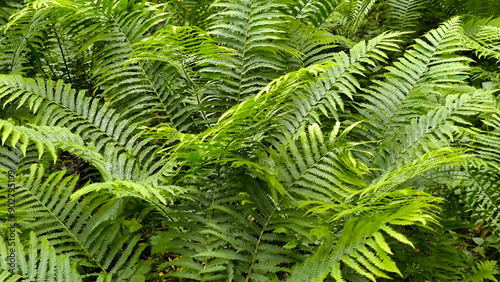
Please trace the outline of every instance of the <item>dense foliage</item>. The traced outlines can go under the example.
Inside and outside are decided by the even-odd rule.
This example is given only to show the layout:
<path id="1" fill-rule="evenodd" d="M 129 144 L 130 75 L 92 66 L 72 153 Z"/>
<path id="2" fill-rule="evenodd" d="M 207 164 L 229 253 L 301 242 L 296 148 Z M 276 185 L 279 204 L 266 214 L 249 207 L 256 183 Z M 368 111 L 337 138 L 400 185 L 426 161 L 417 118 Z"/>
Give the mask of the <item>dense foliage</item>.
<path id="1" fill-rule="evenodd" d="M 107 0 L 0 0 L 0 185 L 0 281 L 386 281 L 498 281 L 500 269 L 500 75 L 500 1 L 488 0 Z"/>

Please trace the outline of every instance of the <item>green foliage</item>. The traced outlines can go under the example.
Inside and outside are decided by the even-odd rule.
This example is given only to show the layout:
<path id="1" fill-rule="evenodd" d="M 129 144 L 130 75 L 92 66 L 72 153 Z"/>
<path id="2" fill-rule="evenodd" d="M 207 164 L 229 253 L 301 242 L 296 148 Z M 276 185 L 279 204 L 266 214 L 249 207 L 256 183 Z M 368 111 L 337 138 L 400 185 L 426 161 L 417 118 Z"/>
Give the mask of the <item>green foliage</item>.
<path id="1" fill-rule="evenodd" d="M 391 0 L 387 2 L 390 7 L 393 29 L 397 30 L 406 31 L 413 31 L 413 30 L 421 17 L 421 13 L 426 4 L 426 1 L 420 0 Z"/>
<path id="2" fill-rule="evenodd" d="M 218 67 L 210 67 L 204 70 L 218 75 L 219 81 L 218 85 L 219 91 L 210 94 L 210 100 L 218 101 L 221 106 L 229 104 L 231 106 L 239 103 L 257 92 L 270 81 L 286 71 L 285 56 L 298 56 L 298 52 L 291 47 L 289 40 L 285 35 L 287 33 L 286 24 L 291 20 L 289 16 L 280 12 L 287 7 L 280 1 L 250 0 L 246 1 L 220 1 L 214 4 L 223 11 L 214 16 L 213 24 L 209 27 L 209 34 L 213 36 L 218 43 L 235 51 L 227 60 L 214 62 Z"/>
<path id="3" fill-rule="evenodd" d="M 447 0 L 445 1 L 435 1 L 436 6 L 441 8 L 449 14 L 455 14 L 453 15 L 464 14 L 469 14 L 477 17 L 500 16 L 500 5 L 497 1 L 487 0 Z"/>
<path id="4" fill-rule="evenodd" d="M 20 2 L 0 1 L 0 186 L 0 281 L 9 281 L 267 281 L 498 281 L 500 254 L 500 116 L 498 98 L 500 84 L 499 5 L 496 1 L 354 0 L 220 0 L 182 1 L 86 0 L 37 0 Z M 3 254 L 9 253 L 13 234 L 17 272 L 11 273 Z"/>
<path id="5" fill-rule="evenodd" d="M 494 281 L 499 281 L 493 276 L 500 273 L 496 268 L 496 261 L 485 261 L 483 262 L 479 262 L 477 266 L 473 268 L 474 272 L 474 274 L 466 279 L 465 281 L 483 281 L 486 279 Z"/>
<path id="6" fill-rule="evenodd" d="M 10 272 L 11 267 L 5 258 L 1 260 L 0 277 L 3 281 L 77 281 L 83 281 L 82 277 L 78 272 L 75 266 L 71 264 L 70 256 L 58 254 L 48 241 L 46 237 L 42 237 L 40 241 L 34 232 L 30 232 L 29 246 L 24 246 L 16 237 L 16 251 L 15 255 L 20 262 L 19 265 L 14 264 L 17 271 L 14 273 Z M 3 254 L 10 254 L 11 244 L 7 244 L 0 236 L 0 249 Z"/>
<path id="7" fill-rule="evenodd" d="M 311 24 L 317 27 L 321 27 L 335 11 L 341 1 L 321 1 L 303 0 L 299 0 L 290 7 L 291 14 L 294 18 L 299 19 L 302 23 L 307 24 Z"/>
<path id="8" fill-rule="evenodd" d="M 118 277 L 125 277 L 134 273 L 138 257 L 146 246 L 135 246 L 141 237 L 137 234 L 124 234 L 119 230 L 123 220 L 120 212 L 123 208 L 123 201 L 110 199 L 96 194 L 81 201 L 70 201 L 70 197 L 75 188 L 78 177 L 64 177 L 64 171 L 51 174 L 44 180 L 44 169 L 32 166 L 29 175 L 16 181 L 16 192 L 11 194 L 16 200 L 16 215 L 20 219 L 16 221 L 20 229 L 31 230 L 37 236 L 47 238 L 47 242 L 59 253 L 64 253 L 79 260 L 80 265 L 98 269 L 93 275 L 108 276 L 122 272 Z M 7 198 L 2 200 L 3 204 L 2 214 L 7 214 Z M 126 249 L 125 253 L 120 253 L 121 248 Z M 88 270 L 87 275 L 93 273 Z M 21 249 L 19 254 L 23 254 Z"/>

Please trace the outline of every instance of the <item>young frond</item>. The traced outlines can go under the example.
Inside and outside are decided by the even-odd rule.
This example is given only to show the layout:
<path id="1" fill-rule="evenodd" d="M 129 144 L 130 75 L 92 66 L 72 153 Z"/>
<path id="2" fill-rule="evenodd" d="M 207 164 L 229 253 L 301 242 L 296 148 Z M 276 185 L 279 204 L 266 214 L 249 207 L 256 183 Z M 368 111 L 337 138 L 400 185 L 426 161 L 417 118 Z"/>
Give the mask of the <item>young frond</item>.
<path id="1" fill-rule="evenodd" d="M 329 273 L 338 281 L 343 281 L 340 269 L 342 263 L 372 281 L 376 281 L 374 277 L 381 277 L 390 278 L 386 272 L 392 272 L 402 275 L 393 259 L 389 256 L 393 253 L 385 237 L 393 238 L 401 243 L 413 246 L 406 236 L 396 230 L 395 225 L 411 225 L 417 222 L 425 224 L 421 217 L 425 216 L 435 222 L 435 216 L 432 203 L 437 200 L 431 196 L 424 199 L 407 198 L 409 201 L 398 202 L 386 210 L 351 218 L 344 223 L 342 234 L 335 245 L 330 244 L 334 234 L 329 235 L 330 239 L 325 240 L 313 256 L 308 257 L 304 263 L 296 267 L 287 281 L 322 281 Z"/>
<path id="2" fill-rule="evenodd" d="M 157 127 L 158 133 L 156 136 L 163 136 L 168 135 L 170 139 L 178 139 L 182 142 L 176 147 L 177 149 L 184 148 L 191 146 L 200 146 L 204 151 L 211 152 L 206 156 L 219 156 L 222 151 L 231 151 L 236 148 L 241 147 L 253 146 L 268 134 L 272 132 L 280 132 L 281 128 L 278 122 L 283 115 L 288 112 L 288 107 L 298 91 L 304 86 L 304 82 L 311 80 L 318 76 L 331 66 L 331 64 L 318 64 L 292 72 L 277 78 L 268 83 L 265 87 L 254 96 L 230 108 L 221 116 L 216 124 L 210 128 L 199 134 L 182 134 L 178 132 L 170 127 Z M 239 139 L 234 139 L 236 135 Z"/>
<path id="3" fill-rule="evenodd" d="M 442 147 L 435 149 L 424 154 L 412 161 L 403 165 L 399 164 L 375 179 L 371 185 L 364 189 L 358 192 L 362 195 L 378 191 L 380 188 L 384 191 L 389 191 L 410 180 L 414 177 L 423 174 L 427 171 L 442 167 L 446 165 L 453 166 L 458 166 L 463 165 L 466 160 L 472 157 L 469 153 L 468 155 L 464 149 L 453 148 L 442 146 Z M 350 196 L 354 198 L 354 194 Z"/>

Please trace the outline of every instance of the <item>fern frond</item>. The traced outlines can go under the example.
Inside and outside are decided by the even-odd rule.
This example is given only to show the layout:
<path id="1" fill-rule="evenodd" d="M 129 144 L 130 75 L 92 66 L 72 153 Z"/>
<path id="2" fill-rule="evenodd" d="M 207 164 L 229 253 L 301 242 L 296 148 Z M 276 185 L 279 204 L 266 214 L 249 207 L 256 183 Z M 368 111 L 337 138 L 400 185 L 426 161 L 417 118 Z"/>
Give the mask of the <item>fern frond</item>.
<path id="1" fill-rule="evenodd" d="M 73 200 L 81 198 L 85 195 L 96 193 L 102 190 L 106 191 L 117 198 L 135 198 L 147 202 L 157 210 L 165 215 L 168 215 L 164 206 L 168 205 L 167 199 L 182 193 L 186 191 L 180 187 L 169 185 L 159 185 L 153 186 L 143 183 L 138 183 L 125 180 L 116 180 L 111 182 L 104 182 L 87 185 L 72 194 L 71 199 Z"/>
<path id="2" fill-rule="evenodd" d="M 8 22 L 10 17 L 17 12 L 22 9 L 22 4 L 17 1 L 11 0 L 5 0 L 7 1 L 2 1 L 0 4 L 2 8 L 1 10 L 0 8 L 0 25 L 4 25 Z"/>
<path id="3" fill-rule="evenodd" d="M 230 50 L 216 45 L 214 40 L 202 30 L 191 27 L 174 26 L 168 25 L 151 36 L 133 44 L 134 52 L 130 62 L 161 62 L 165 64 L 163 72 L 167 83 L 172 85 L 162 87 L 169 87 L 173 91 L 168 91 L 164 99 L 169 106 L 167 109 L 174 126 L 181 132 L 188 128 L 194 119 L 194 115 L 200 115 L 207 122 L 212 111 L 210 103 L 205 98 L 206 88 L 212 86 L 204 84 L 211 80 L 212 72 L 209 67 L 202 71 L 198 71 L 200 67 L 211 66 L 210 62 L 222 61 L 230 54 Z M 185 85 L 185 91 L 192 97 L 178 94 L 177 84 Z M 185 81 L 182 84 L 179 80 Z"/>
<path id="4" fill-rule="evenodd" d="M 482 122 L 487 130 L 482 130 L 478 128 L 472 128 L 465 130 L 461 136 L 460 136 L 465 144 L 466 142 L 468 147 L 477 153 L 481 158 L 481 160 L 486 161 L 490 165 L 499 170 L 498 161 L 500 160 L 500 156 L 498 153 L 498 148 L 500 148 L 500 117 L 499 113 L 495 113 L 490 116 L 483 119 Z"/>
<path id="5" fill-rule="evenodd" d="M 427 2 L 428 1 L 422 0 L 389 0 L 388 4 L 390 8 L 390 16 L 392 20 L 392 29 L 402 31 L 412 31 L 416 24 L 418 19 L 420 19 L 422 10 Z"/>
<path id="6" fill-rule="evenodd" d="M 467 221 L 460 217 L 461 212 L 459 206 L 461 205 L 455 197 L 447 197 L 446 201 L 439 206 L 445 209 L 439 213 L 440 218 L 439 225 L 434 225 L 430 228 L 423 226 L 413 226 L 410 232 L 404 232 L 416 248 L 401 244 L 390 244 L 394 253 L 393 257 L 404 276 L 411 280 L 422 281 L 421 279 L 444 280 L 455 280 L 459 281 L 463 280 L 461 268 L 467 265 L 467 252 L 455 247 L 463 239 L 456 231 L 472 227 Z"/>
<path id="7" fill-rule="evenodd" d="M 25 6 L 21 10 L 14 14 L 6 25 L 2 27 L 2 31 L 6 34 L 4 40 L 0 41 L 0 50 L 4 51 L 0 54 L 0 70 L 2 73 L 17 74 L 25 74 L 35 67 L 29 64 L 28 57 L 31 53 L 37 53 L 41 51 L 42 47 L 45 43 L 43 38 L 44 28 L 50 23 L 49 19 L 54 10 L 52 6 L 55 1 L 47 1 L 43 7 L 39 7 L 38 3 L 30 3 Z M 69 5 L 60 8 L 63 9 L 71 9 L 71 3 L 64 3 Z"/>
<path id="8" fill-rule="evenodd" d="M 408 202 L 398 203 L 388 210 L 351 218 L 345 223 L 342 234 L 338 240 L 336 245 L 332 246 L 331 239 L 324 242 L 318 249 L 316 254 L 307 258 L 305 262 L 294 269 L 288 281 L 322 281 L 330 272 L 337 281 L 343 281 L 339 270 L 341 262 L 372 281 L 375 281 L 375 276 L 390 277 L 384 272 L 391 272 L 401 274 L 394 261 L 389 256 L 392 252 L 385 238 L 387 235 L 402 243 L 412 245 L 410 241 L 402 234 L 394 229 L 390 224 L 413 224 L 421 219 L 423 213 L 435 221 L 435 216 L 432 209 L 436 207 L 432 203 L 438 200 L 432 197 L 428 197 L 424 200 L 408 198 Z M 329 259 L 325 260 L 328 255 Z"/>
<path id="9" fill-rule="evenodd" d="M 458 97 L 454 95 L 447 96 L 445 105 L 435 110 L 430 111 L 422 117 L 411 120 L 409 125 L 404 129 L 394 134 L 392 138 L 387 137 L 381 143 L 381 148 L 387 150 L 388 146 L 393 146 L 392 152 L 388 153 L 383 163 L 380 161 L 383 167 L 391 166 L 397 163 L 405 163 L 410 160 L 420 157 L 424 153 L 440 148 L 448 146 L 454 141 L 454 136 L 457 136 L 470 123 L 466 120 L 468 116 L 476 115 L 481 112 L 488 113 L 495 113 L 493 98 L 490 92 L 478 90 L 470 95 L 462 95 Z M 395 140 L 401 140 L 399 144 L 395 145 Z"/>
<path id="10" fill-rule="evenodd" d="M 367 126 L 369 140 L 381 140 L 378 148 L 391 151 L 390 156 L 384 160 L 378 158 L 377 162 L 386 170 L 389 166 L 404 159 L 408 161 L 426 152 L 442 146 L 448 146 L 455 136 L 468 125 L 468 117 L 483 112 L 494 113 L 494 104 L 491 92 L 465 87 L 458 87 L 464 84 L 464 75 L 467 68 L 466 63 L 469 59 L 452 54 L 457 51 L 463 50 L 463 38 L 458 17 L 432 31 L 424 36 L 428 42 L 420 40 L 393 67 L 388 67 L 387 81 L 375 81 L 376 86 L 371 87 L 363 97 L 369 103 L 360 103 L 361 108 L 357 108 L 365 118 L 371 121 Z M 381 152 L 376 149 L 378 155 Z"/>
<path id="11" fill-rule="evenodd" d="M 398 50 L 397 44 L 400 33 L 385 33 L 367 42 L 363 41 L 357 44 L 351 49 L 349 54 L 341 52 L 332 55 L 333 64 L 323 73 L 317 79 L 307 83 L 305 88 L 297 94 L 289 114 L 287 114 L 281 122 L 285 128 L 284 133 L 293 137 L 294 139 L 298 137 L 298 133 L 305 129 L 309 125 L 313 123 L 317 123 L 321 124 L 321 116 L 338 119 L 339 112 L 343 111 L 345 97 L 352 99 L 359 87 L 359 82 L 356 75 L 365 71 L 368 66 L 375 66 L 377 62 L 383 62 L 386 58 L 385 52 Z M 279 137 L 282 143 L 286 143 L 285 138 Z"/>
<path id="12" fill-rule="evenodd" d="M 290 105 L 291 100 L 295 97 L 295 92 L 299 89 L 304 86 L 304 81 L 312 79 L 329 68 L 330 64 L 318 64 L 289 73 L 273 80 L 256 95 L 227 110 L 220 118 L 217 124 L 210 128 L 199 134 L 182 134 L 178 132 L 170 127 L 157 127 L 158 134 L 151 133 L 162 138 L 177 139 L 182 142 L 175 148 L 178 150 L 189 148 L 191 149 L 196 147 L 206 152 L 206 157 L 219 159 L 221 151 L 231 151 L 241 146 L 248 147 L 256 146 L 257 142 L 266 137 L 266 133 L 275 132 L 279 132 L 281 126 L 277 121 L 288 111 L 286 107 Z M 234 139 L 235 135 L 239 138 Z"/>
<path id="13" fill-rule="evenodd" d="M 349 127 L 343 132 L 337 136 L 339 131 L 340 123 L 339 122 L 327 138 L 324 136 L 319 126 L 316 123 L 308 127 L 308 134 L 301 132 L 299 144 L 289 138 L 286 146 L 280 145 L 276 151 L 271 151 L 273 157 L 277 163 L 277 168 L 280 175 L 287 187 L 287 191 L 294 197 L 298 197 L 309 200 L 328 199 L 336 203 L 343 203 L 344 199 L 358 190 L 364 188 L 367 184 L 362 180 L 362 176 L 367 168 L 352 157 L 352 152 L 358 144 L 344 141 L 345 134 L 358 124 L 355 124 Z"/>
<path id="14" fill-rule="evenodd" d="M 33 129 L 21 126 L 16 126 L 9 122 L 4 120 L 0 120 L 0 131 L 2 138 L 2 145 L 4 145 L 7 140 L 9 140 L 10 146 L 15 148 L 20 142 L 19 148 L 24 155 L 26 155 L 26 151 L 29 144 L 32 142 L 34 143 L 38 151 L 38 155 L 41 157 L 44 153 L 46 148 L 55 161 L 57 158 L 56 152 L 54 144 L 45 138 L 40 134 Z"/>
<path id="15" fill-rule="evenodd" d="M 71 193 L 75 190 L 78 177 L 64 177 L 64 171 L 52 174 L 45 178 L 43 168 L 33 165 L 29 175 L 21 175 L 15 182 L 16 213 L 20 228 L 24 230 L 31 230 L 38 236 L 47 236 L 51 246 L 58 252 L 65 253 L 75 259 L 82 260 L 80 264 L 95 269 L 94 275 L 117 275 L 120 270 L 125 267 L 130 267 L 137 263 L 139 254 L 143 251 L 146 246 L 137 246 L 141 235 L 125 234 L 119 229 L 122 221 L 120 210 L 124 208 L 123 200 L 111 200 L 107 197 L 97 194 L 93 194 L 77 201 L 70 201 Z M 6 209 L 2 208 L 2 213 L 7 214 Z M 8 198 L 3 198 L 1 202 L 5 202 Z"/>
<path id="16" fill-rule="evenodd" d="M 218 100 L 220 105 L 235 105 L 253 96 L 273 79 L 286 73 L 285 56 L 298 57 L 298 52 L 291 47 L 287 34 L 286 24 L 291 21 L 291 17 L 282 12 L 287 8 L 283 1 L 246 0 L 242 1 L 227 0 L 229 1 L 219 1 L 215 5 L 223 10 L 214 17 L 214 22 L 209 30 L 209 34 L 215 37 L 216 41 L 234 50 L 234 55 L 228 57 L 231 61 L 224 60 L 213 62 L 215 67 L 209 67 L 204 70 L 216 74 L 219 81 L 218 89 L 213 89 L 209 99 L 213 104 Z"/>
<path id="17" fill-rule="evenodd" d="M 436 87 L 440 87 L 444 83 L 461 83 L 463 79 L 462 75 L 468 67 L 464 63 L 468 61 L 466 57 L 454 56 L 453 52 L 463 50 L 462 38 L 459 19 L 455 18 L 442 25 L 439 29 L 430 32 L 424 36 L 426 41 L 418 39 L 412 50 L 406 52 L 404 57 L 395 63 L 393 67 L 388 67 L 389 73 L 386 74 L 387 81 L 376 81 L 376 86 L 371 87 L 364 96 L 368 103 L 363 103 L 361 112 L 366 119 L 372 121 L 374 134 L 383 139 L 389 129 L 398 128 L 397 123 L 411 118 L 405 110 L 406 107 L 427 109 L 429 103 L 420 98 L 424 93 L 433 91 Z"/>
<path id="18" fill-rule="evenodd" d="M 376 0 L 349 0 L 349 6 L 347 14 L 348 23 L 346 29 L 345 27 L 345 32 L 348 37 L 350 37 L 354 35 L 360 26 L 362 22 L 366 16 L 371 10 L 372 6 L 375 4 Z"/>
<path id="19" fill-rule="evenodd" d="M 55 148 L 63 150 L 88 162 L 91 167 L 97 169 L 104 181 L 110 181 L 114 179 L 120 178 L 120 175 L 123 175 L 123 168 L 114 166 L 107 163 L 102 155 L 89 145 L 85 146 L 83 140 L 78 136 L 70 132 L 64 128 L 39 126 L 34 128 L 14 127 L 10 138 L 12 142 L 16 142 L 16 136 L 22 136 L 18 139 L 26 139 L 24 144 L 20 146 L 22 152 L 26 155 L 26 144 L 33 140 L 38 150 L 39 159 L 43 157 L 43 148 L 49 148 L 55 161 L 56 155 Z M 0 124 L 6 124 L 6 122 L 0 119 Z M 11 144 L 13 148 L 17 147 L 15 143 Z M 7 131 L 4 131 L 4 137 L 9 135 L 5 135 Z M 0 127 L 0 132 L 2 129 L 0 125 Z"/>
<path id="20" fill-rule="evenodd" d="M 473 268 L 474 272 L 475 273 L 468 277 L 463 281 L 476 281 L 481 282 L 485 280 L 486 279 L 491 280 L 497 282 L 498 280 L 494 276 L 500 274 L 500 272 L 497 268 L 497 261 L 481 261 L 483 262 L 478 262 L 477 266 Z"/>
<path id="21" fill-rule="evenodd" d="M 419 192 L 410 190 L 398 193 L 398 189 L 410 187 L 412 183 L 410 180 L 429 171 L 448 165 L 457 167 L 465 163 L 466 160 L 473 155 L 464 154 L 464 150 L 448 148 L 443 148 L 438 150 L 428 153 L 413 162 L 383 174 L 361 189 L 354 191 L 343 199 L 343 202 L 333 202 L 327 198 L 310 200 L 297 200 L 301 208 L 306 208 L 309 213 L 321 215 L 332 220 L 339 220 L 345 217 L 351 216 L 362 213 L 367 214 L 377 211 L 379 207 L 389 203 L 389 202 L 401 204 L 407 201 L 413 201 L 412 195 L 424 196 Z M 420 222 L 425 225 L 427 221 L 437 223 L 430 218 L 423 216 Z M 380 199 L 380 203 L 375 204 Z"/>
<path id="22" fill-rule="evenodd" d="M 135 118 L 146 122 L 156 119 L 162 122 L 173 122 L 169 119 L 170 109 L 167 101 L 170 89 L 163 86 L 163 75 L 154 75 L 164 71 L 167 66 L 160 64 L 152 64 L 140 61 L 130 62 L 134 57 L 134 44 L 152 33 L 165 22 L 167 16 L 161 12 L 161 6 L 147 4 L 143 2 L 131 2 L 124 0 L 111 1 L 103 0 L 101 1 L 82 1 L 74 13 L 69 14 L 64 19 L 64 25 L 80 47 L 80 52 L 90 54 L 93 63 L 90 67 L 90 78 L 101 96 L 109 98 L 108 102 L 114 106 L 126 108 L 129 115 L 135 115 Z"/>
<path id="23" fill-rule="evenodd" d="M 467 160 L 473 156 L 472 154 L 467 154 L 465 150 L 461 149 L 442 146 L 439 148 L 426 153 L 411 162 L 401 166 L 394 170 L 388 171 L 369 187 L 361 193 L 365 193 L 368 191 L 375 191 L 385 185 L 389 190 L 405 182 L 418 175 L 422 174 L 427 171 L 446 166 L 459 166 L 464 164 Z"/>
<path id="24" fill-rule="evenodd" d="M 84 141 L 93 143 L 97 151 L 101 152 L 110 167 L 109 169 L 121 177 L 131 179 L 141 177 L 141 165 L 145 165 L 142 169 L 147 172 L 154 171 L 160 163 L 154 163 L 155 157 L 151 152 L 156 147 L 147 147 L 151 139 L 142 135 L 145 130 L 138 127 L 144 124 L 128 118 L 127 114 L 123 115 L 106 103 L 101 103 L 96 99 L 86 96 L 84 91 L 77 92 L 68 85 L 59 80 L 58 82 L 28 79 L 17 76 L 0 76 L 0 98 L 5 104 L 16 103 L 18 107 L 25 106 L 37 115 L 35 123 L 48 126 L 63 126 L 81 137 Z M 123 169 L 123 162 L 127 162 L 128 170 Z"/>
<path id="25" fill-rule="evenodd" d="M 500 2 L 493 0 L 452 0 L 440 1 L 434 0 L 434 5 L 440 9 L 441 9 L 451 16 L 456 15 L 462 15 L 469 14 L 479 18 L 483 17 L 496 16 L 500 16 Z"/>
<path id="26" fill-rule="evenodd" d="M 0 131 L 3 143 L 10 141 L 10 146 L 14 148 L 18 147 L 25 156 L 28 147 L 32 141 L 37 148 L 39 158 L 42 158 L 45 149 L 47 149 L 55 162 L 57 158 L 56 148 L 61 149 L 81 158 L 86 161 L 98 170 L 104 179 L 113 179 L 112 172 L 110 173 L 108 165 L 100 154 L 91 146 L 85 146 L 83 141 L 79 136 L 72 133 L 67 128 L 41 126 L 37 126 L 31 128 L 20 126 L 16 126 L 4 120 L 0 120 Z"/>
<path id="27" fill-rule="evenodd" d="M 494 58 L 498 61 L 500 61 L 500 44 L 498 43 L 500 40 L 500 18 L 494 19 L 487 18 L 485 19 L 472 19 L 464 23 L 464 31 L 467 38 L 467 42 L 470 48 L 474 50 L 479 58 L 486 57 L 490 57 Z"/>
<path id="28" fill-rule="evenodd" d="M 500 194 L 498 186 L 499 180 L 498 174 L 496 170 L 489 170 L 483 166 L 482 170 L 474 169 L 469 169 L 467 175 L 465 175 L 461 189 L 462 193 L 460 199 L 466 206 L 466 211 L 470 212 L 471 216 L 475 223 L 483 222 L 486 226 L 490 226 L 495 233 L 500 232 Z"/>
<path id="29" fill-rule="evenodd" d="M 333 49 L 336 45 L 337 41 L 334 35 L 324 29 L 319 29 L 313 26 L 308 25 L 294 29 L 294 32 L 292 33 L 293 39 L 296 44 L 296 49 L 302 53 L 299 62 L 299 67 L 306 67 L 315 64 L 328 62 L 333 60 L 334 56 Z"/>
<path id="30" fill-rule="evenodd" d="M 277 205 L 267 194 L 268 189 L 264 182 L 249 175 L 240 174 L 234 178 L 239 180 L 237 186 L 220 187 L 217 191 L 203 191 L 198 194 L 190 194 L 200 203 L 209 209 L 210 214 L 187 212 L 186 208 L 193 208 L 198 204 L 173 209 L 171 215 L 181 217 L 185 220 L 172 223 L 180 231 L 158 232 L 159 237 L 168 240 L 166 244 L 157 247 L 180 255 L 179 259 L 164 263 L 161 267 L 179 267 L 183 270 L 169 273 L 168 276 L 188 278 L 198 280 L 212 280 L 246 278 L 250 280 L 271 279 L 277 279 L 279 273 L 286 273 L 290 270 L 282 264 L 295 263 L 303 261 L 302 250 L 307 249 L 307 245 L 289 244 L 283 244 L 289 236 L 296 236 L 300 241 L 312 243 L 313 239 L 309 233 L 310 229 L 316 227 L 308 216 L 302 212 Z M 231 207 L 222 203 L 230 199 L 245 202 L 245 205 Z M 264 202 L 255 202 L 258 198 Z"/>
<path id="31" fill-rule="evenodd" d="M 83 279 L 72 262 L 69 255 L 58 253 L 45 236 L 40 238 L 34 232 L 30 232 L 29 245 L 23 244 L 16 235 L 15 241 L 7 242 L 0 236 L 0 251 L 8 258 L 0 260 L 0 278 L 4 281 L 14 282 L 15 281 L 83 281 Z M 12 253 L 14 258 L 10 263 L 7 260 Z M 10 250 L 16 250 L 12 252 Z"/>
<path id="32" fill-rule="evenodd" d="M 219 10 L 213 7 L 214 0 L 184 0 L 182 1 L 165 1 L 169 6 L 164 6 L 164 11 L 171 13 L 171 10 L 175 10 L 175 16 L 178 18 L 175 24 L 181 26 L 195 26 L 204 29 L 210 22 L 210 17 Z"/>
<path id="33" fill-rule="evenodd" d="M 337 0 L 333 1 L 319 0 L 300 0 L 295 3 L 289 7 L 291 11 L 291 15 L 305 25 L 312 25 L 317 28 L 321 27 L 328 19 L 332 14 L 336 12 L 336 8 L 338 7 L 341 2 Z"/>

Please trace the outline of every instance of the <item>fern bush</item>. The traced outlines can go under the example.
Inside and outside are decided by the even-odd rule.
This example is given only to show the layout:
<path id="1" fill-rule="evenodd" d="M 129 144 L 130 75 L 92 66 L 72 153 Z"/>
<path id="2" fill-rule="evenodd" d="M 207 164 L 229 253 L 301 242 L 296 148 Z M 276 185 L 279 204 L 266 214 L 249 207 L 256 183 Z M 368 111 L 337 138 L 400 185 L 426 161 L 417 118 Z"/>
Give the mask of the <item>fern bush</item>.
<path id="1" fill-rule="evenodd" d="M 57 0 L 0 1 L 0 204 L 0 281 L 388 281 L 495 281 L 499 280 L 500 240 L 500 109 L 498 102 L 500 71 L 499 3 L 494 1 L 356 0 L 223 0 L 219 1 Z"/>

